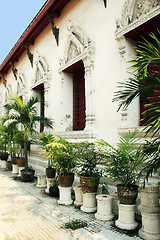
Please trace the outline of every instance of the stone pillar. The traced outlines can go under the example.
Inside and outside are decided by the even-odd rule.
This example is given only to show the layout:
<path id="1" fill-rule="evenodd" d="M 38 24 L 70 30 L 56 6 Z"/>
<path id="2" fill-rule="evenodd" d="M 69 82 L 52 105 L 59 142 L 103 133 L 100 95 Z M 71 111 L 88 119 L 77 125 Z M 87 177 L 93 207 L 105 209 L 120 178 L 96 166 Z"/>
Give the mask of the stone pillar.
<path id="1" fill-rule="evenodd" d="M 146 186 L 145 188 L 141 190 L 141 203 L 138 208 L 139 208 L 140 211 L 142 216 L 142 227 L 139 231 L 139 236 L 144 239 L 147 240 L 151 240 L 149 239 L 156 240 L 160 240 L 160 209 L 158 191 L 158 186 Z"/>
<path id="2" fill-rule="evenodd" d="M 7 161 L 3 160 L 1 160 L 1 168 L 7 168 Z"/>
<path id="3" fill-rule="evenodd" d="M 74 202 L 75 208 L 80 208 L 82 206 L 83 202 L 83 195 L 81 185 L 77 185 L 79 186 L 74 186 L 73 189 L 75 193 L 75 201 Z"/>
<path id="4" fill-rule="evenodd" d="M 71 205 L 73 201 L 71 198 L 71 191 L 72 187 L 63 187 L 59 186 L 58 189 L 59 187 L 59 193 L 60 197 L 58 201 L 58 204 Z"/>
<path id="5" fill-rule="evenodd" d="M 49 188 L 55 184 L 55 182 L 56 178 L 46 178 L 47 180 L 47 187 L 45 191 L 47 193 L 49 193 Z"/>
<path id="6" fill-rule="evenodd" d="M 114 214 L 112 212 L 112 199 L 114 198 L 110 197 L 112 196 L 106 195 L 102 194 L 104 195 L 98 195 L 96 196 L 97 202 L 97 213 L 95 213 L 95 218 L 99 219 L 100 220 L 113 220 L 114 216 Z"/>
<path id="7" fill-rule="evenodd" d="M 96 212 L 97 209 L 96 204 L 96 193 L 83 193 L 83 204 L 80 209 L 85 212 L 91 212 L 89 213 Z"/>
<path id="8" fill-rule="evenodd" d="M 118 187 L 114 186 L 108 184 L 108 191 L 111 197 L 112 196 L 113 197 L 112 202 L 112 210 L 115 215 L 118 215 L 118 199 L 117 188 Z"/>
<path id="9" fill-rule="evenodd" d="M 86 125 L 85 130 L 90 131 L 92 135 L 92 131 L 94 130 L 95 120 L 95 111 L 94 107 L 95 105 L 94 103 L 95 99 L 94 95 L 95 96 L 94 82 L 93 79 L 94 79 L 92 75 L 93 75 L 94 65 L 93 57 L 92 56 L 94 52 L 94 50 L 93 46 L 90 46 L 90 49 L 88 54 L 82 59 L 84 63 L 85 71 L 85 87 L 86 105 Z"/>
<path id="10" fill-rule="evenodd" d="M 25 169 L 25 167 L 18 167 L 18 177 L 21 177 L 21 170 Z"/>
<path id="11" fill-rule="evenodd" d="M 18 174 L 18 165 L 16 164 L 12 164 L 12 174 Z"/>
<path id="12" fill-rule="evenodd" d="M 37 178 L 38 182 L 36 186 L 37 187 L 41 188 L 46 187 L 47 183 L 46 185 L 46 175 L 44 174 L 37 174 Z"/>
<path id="13" fill-rule="evenodd" d="M 128 230 L 132 230 L 136 228 L 138 225 L 138 224 L 135 220 L 135 205 L 130 205 L 122 204 L 118 203 L 119 212 L 119 216 L 117 222 L 116 220 L 115 225 L 119 228 Z"/>

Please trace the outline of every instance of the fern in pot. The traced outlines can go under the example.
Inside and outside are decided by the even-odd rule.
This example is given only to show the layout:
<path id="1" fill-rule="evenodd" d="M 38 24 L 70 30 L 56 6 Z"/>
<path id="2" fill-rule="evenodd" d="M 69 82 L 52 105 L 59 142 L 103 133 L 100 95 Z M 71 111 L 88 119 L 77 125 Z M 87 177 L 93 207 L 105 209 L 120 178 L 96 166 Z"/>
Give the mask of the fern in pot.
<path id="1" fill-rule="evenodd" d="M 84 143 L 80 143 L 78 149 L 78 155 L 79 167 L 78 171 L 77 171 L 80 177 L 80 182 L 82 189 L 83 192 L 87 192 L 89 193 L 96 192 L 99 184 L 100 176 L 102 175 L 102 171 L 101 170 L 97 168 L 97 165 L 102 163 L 103 157 L 99 152 L 97 147 L 94 143 L 82 142 Z"/>
<path id="2" fill-rule="evenodd" d="M 145 156 L 139 144 L 138 131 L 136 128 L 134 131 L 129 131 L 122 136 L 119 141 L 117 147 L 113 147 L 107 142 L 102 139 L 96 142 L 102 147 L 103 147 L 103 151 L 101 152 L 104 156 L 106 160 L 106 166 L 105 171 L 108 177 L 114 181 L 118 182 L 117 187 L 118 196 L 120 203 L 127 204 L 135 204 L 137 198 L 138 192 L 138 185 L 141 176 L 140 173 L 145 164 Z"/>

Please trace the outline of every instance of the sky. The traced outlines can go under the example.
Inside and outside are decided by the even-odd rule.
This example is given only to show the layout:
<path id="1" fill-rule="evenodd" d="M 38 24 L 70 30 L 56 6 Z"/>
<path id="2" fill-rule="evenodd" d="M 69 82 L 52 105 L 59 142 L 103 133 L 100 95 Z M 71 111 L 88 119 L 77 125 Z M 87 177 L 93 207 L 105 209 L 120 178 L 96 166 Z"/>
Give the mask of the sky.
<path id="1" fill-rule="evenodd" d="M 36 15 L 46 1 L 47 0 L 0 0 L 0 66 L 4 60 L 17 41 L 21 36 L 27 27 Z"/>

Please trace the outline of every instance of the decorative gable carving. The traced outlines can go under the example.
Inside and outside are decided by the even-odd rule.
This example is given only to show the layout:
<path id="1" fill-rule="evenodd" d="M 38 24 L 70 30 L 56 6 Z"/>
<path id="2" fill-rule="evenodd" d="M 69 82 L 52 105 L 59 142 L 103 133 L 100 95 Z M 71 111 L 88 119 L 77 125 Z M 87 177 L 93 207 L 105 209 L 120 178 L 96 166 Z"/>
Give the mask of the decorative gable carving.
<path id="1" fill-rule="evenodd" d="M 23 96 L 25 98 L 27 94 L 27 90 L 26 81 L 24 75 L 23 73 L 22 75 L 22 73 L 18 71 L 17 78 L 17 95 L 19 96 Z"/>
<path id="2" fill-rule="evenodd" d="M 117 37 L 121 36 L 131 30 L 135 28 L 149 20 L 154 17 L 160 14 L 160 0 L 126 0 L 123 7 L 121 18 L 116 20 L 116 27 L 117 27 L 116 31 L 116 35 Z"/>
<path id="3" fill-rule="evenodd" d="M 93 42 L 89 39 L 87 35 L 78 27 L 74 25 L 74 24 L 70 22 L 70 26 L 68 27 L 67 28 L 69 32 L 69 35 L 66 44 L 64 54 L 64 58 L 62 59 L 60 59 L 60 71 L 64 69 L 68 66 L 82 59 L 83 60 L 86 56 L 90 56 L 90 59 L 94 51 Z"/>
<path id="4" fill-rule="evenodd" d="M 33 66 L 34 70 L 34 77 L 32 81 L 32 85 L 31 87 L 32 89 L 41 84 L 42 83 L 44 84 L 45 88 L 45 90 L 48 90 L 50 86 L 50 82 L 49 67 L 47 62 L 44 57 L 42 57 L 38 52 L 33 56 L 35 56 L 34 58 L 34 62 Z"/>

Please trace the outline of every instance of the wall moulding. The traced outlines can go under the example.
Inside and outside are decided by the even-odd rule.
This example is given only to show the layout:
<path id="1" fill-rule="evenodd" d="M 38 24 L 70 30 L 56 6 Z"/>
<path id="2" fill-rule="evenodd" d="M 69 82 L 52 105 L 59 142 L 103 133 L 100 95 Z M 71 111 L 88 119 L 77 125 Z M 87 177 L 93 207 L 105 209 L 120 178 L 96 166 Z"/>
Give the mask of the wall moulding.
<path id="1" fill-rule="evenodd" d="M 50 87 L 50 82 L 51 78 L 48 64 L 44 58 L 45 57 L 42 57 L 37 51 L 34 58 L 33 68 L 34 70 L 34 77 L 31 84 L 31 89 L 33 89 L 39 85 L 43 83 L 44 85 L 45 91 L 48 91 Z"/>
<path id="2" fill-rule="evenodd" d="M 158 0 L 126 0 L 124 4 L 122 12 L 121 19 L 116 19 L 116 30 L 115 35 L 116 33 L 116 39 L 122 36 L 128 32 L 134 29 L 160 14 L 160 1 Z"/>

